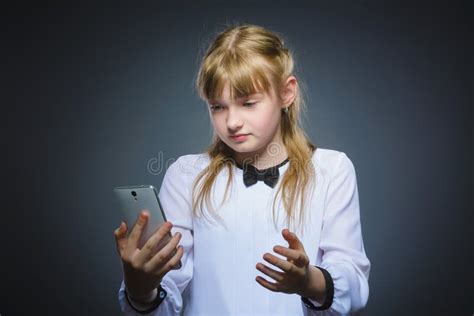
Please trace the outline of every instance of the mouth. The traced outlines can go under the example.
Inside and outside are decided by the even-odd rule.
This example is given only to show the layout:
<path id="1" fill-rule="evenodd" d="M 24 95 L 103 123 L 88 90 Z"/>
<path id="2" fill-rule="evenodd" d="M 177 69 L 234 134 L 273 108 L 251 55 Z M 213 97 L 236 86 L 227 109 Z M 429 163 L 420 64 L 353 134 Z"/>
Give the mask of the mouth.
<path id="1" fill-rule="evenodd" d="M 232 135 L 229 137 L 235 141 L 240 142 L 246 140 L 248 135 L 250 134 L 235 134 L 237 135 Z"/>

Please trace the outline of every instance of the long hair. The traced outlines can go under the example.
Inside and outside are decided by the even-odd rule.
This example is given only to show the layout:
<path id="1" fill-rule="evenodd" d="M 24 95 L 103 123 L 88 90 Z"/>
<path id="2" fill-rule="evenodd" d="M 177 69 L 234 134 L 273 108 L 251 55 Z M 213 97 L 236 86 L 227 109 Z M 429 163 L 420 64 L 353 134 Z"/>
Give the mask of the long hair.
<path id="1" fill-rule="evenodd" d="M 226 81 L 230 87 L 230 94 L 233 99 L 248 95 L 259 91 L 274 92 L 281 102 L 281 90 L 287 78 L 295 72 L 295 63 L 292 55 L 278 34 L 260 26 L 248 24 L 229 26 L 218 34 L 208 47 L 201 61 L 195 84 L 200 98 L 207 102 L 220 96 Z M 281 195 L 286 214 L 287 223 L 290 227 L 295 221 L 295 214 L 299 212 L 299 225 L 303 224 L 305 202 L 308 192 L 312 193 L 315 182 L 315 169 L 311 160 L 313 153 L 317 148 L 310 140 L 301 127 L 301 114 L 304 110 L 304 101 L 299 83 L 294 101 L 289 106 L 287 112 L 282 111 L 280 126 L 283 143 L 288 154 L 289 162 L 288 168 L 279 186 L 272 204 L 272 213 L 276 229 L 275 205 Z M 232 167 L 235 162 L 233 158 L 233 150 L 214 133 L 213 140 L 206 150 L 210 158 L 209 166 L 200 172 L 194 181 L 192 192 L 192 209 L 195 216 L 202 215 L 206 216 L 203 210 L 204 202 L 209 207 L 211 217 L 220 219 L 210 202 L 212 187 L 219 173 L 226 167 L 229 175 L 221 206 L 225 202 L 233 176 Z M 299 208 L 296 207 L 299 200 Z"/>

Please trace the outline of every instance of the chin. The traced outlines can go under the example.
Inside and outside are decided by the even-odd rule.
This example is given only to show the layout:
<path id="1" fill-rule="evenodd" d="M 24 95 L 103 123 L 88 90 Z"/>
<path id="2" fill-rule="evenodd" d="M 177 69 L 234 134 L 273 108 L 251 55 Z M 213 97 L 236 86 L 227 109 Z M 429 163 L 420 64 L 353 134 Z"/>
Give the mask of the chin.
<path id="1" fill-rule="evenodd" d="M 244 154 L 251 154 L 257 152 L 261 149 L 261 146 L 257 146 L 259 145 L 254 143 L 249 139 L 247 139 L 247 140 L 241 143 L 237 143 L 232 141 L 232 140 L 227 141 L 223 141 L 226 145 L 234 151 L 234 152 Z"/>
<path id="2" fill-rule="evenodd" d="M 255 151 L 256 150 L 252 147 L 254 146 L 250 146 L 247 144 L 243 143 L 237 144 L 239 143 L 226 143 L 234 152 L 239 153 L 251 153 Z"/>
<path id="3" fill-rule="evenodd" d="M 256 146 L 245 146 L 247 145 L 235 146 L 231 147 L 236 153 L 242 154 L 247 157 L 260 156 L 259 152 L 262 149 Z"/>

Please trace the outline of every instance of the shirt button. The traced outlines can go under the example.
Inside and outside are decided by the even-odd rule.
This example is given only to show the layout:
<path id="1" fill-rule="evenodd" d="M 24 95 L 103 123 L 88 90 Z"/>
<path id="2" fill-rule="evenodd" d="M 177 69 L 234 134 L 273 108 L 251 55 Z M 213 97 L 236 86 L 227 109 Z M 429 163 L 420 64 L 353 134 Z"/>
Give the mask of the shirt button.
<path id="1" fill-rule="evenodd" d="M 159 295 L 162 300 L 165 296 L 165 292 L 162 291 L 161 290 Z"/>

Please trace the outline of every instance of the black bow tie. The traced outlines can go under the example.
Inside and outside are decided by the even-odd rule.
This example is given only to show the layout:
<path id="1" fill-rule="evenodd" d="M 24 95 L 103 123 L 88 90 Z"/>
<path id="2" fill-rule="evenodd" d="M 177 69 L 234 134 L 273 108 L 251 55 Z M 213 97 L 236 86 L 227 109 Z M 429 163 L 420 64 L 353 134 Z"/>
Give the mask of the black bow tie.
<path id="1" fill-rule="evenodd" d="M 290 160 L 286 159 L 281 163 L 276 166 L 271 167 L 263 170 L 257 170 L 253 165 L 248 164 L 243 167 L 239 166 L 239 168 L 243 169 L 243 180 L 246 187 L 253 185 L 258 181 L 262 181 L 266 184 L 272 188 L 275 186 L 278 181 L 279 177 L 279 167 L 283 165 Z"/>

